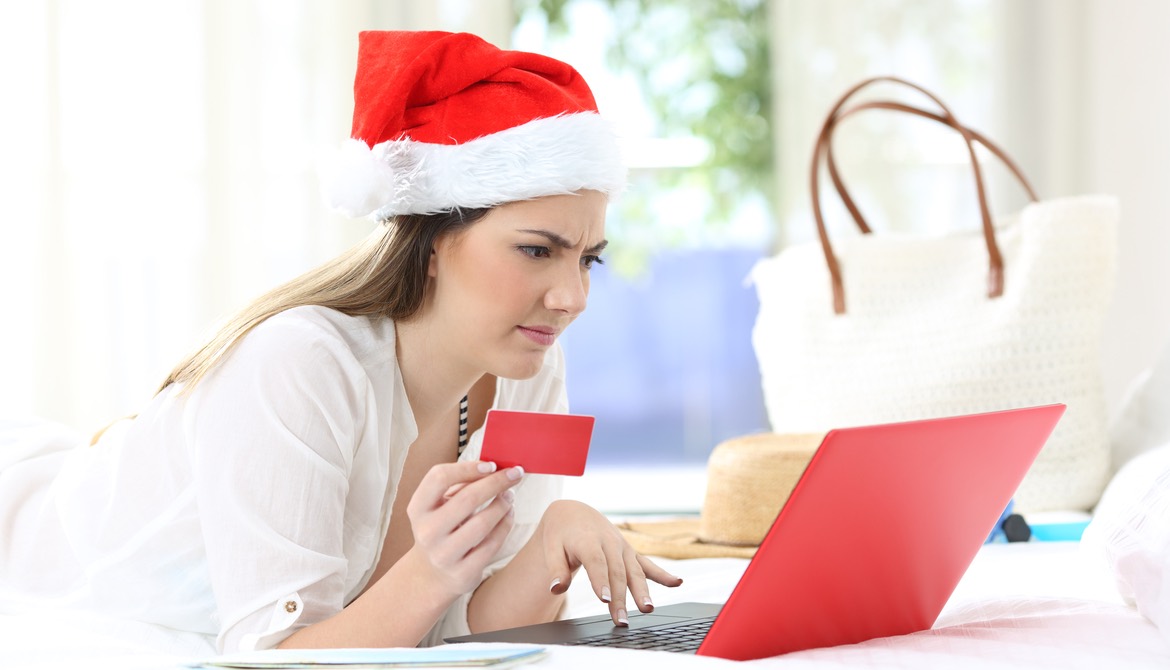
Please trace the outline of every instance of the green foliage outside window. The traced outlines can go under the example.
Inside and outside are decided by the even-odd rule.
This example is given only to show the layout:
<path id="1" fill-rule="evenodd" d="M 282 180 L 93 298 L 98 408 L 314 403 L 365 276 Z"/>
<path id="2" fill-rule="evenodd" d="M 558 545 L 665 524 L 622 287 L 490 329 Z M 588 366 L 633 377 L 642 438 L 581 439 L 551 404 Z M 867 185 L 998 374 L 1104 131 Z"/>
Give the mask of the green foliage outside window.
<path id="1" fill-rule="evenodd" d="M 733 219 L 744 201 L 753 198 L 762 203 L 769 216 L 775 211 L 773 197 L 772 89 L 768 45 L 767 0 L 589 0 L 609 8 L 615 29 L 605 47 L 608 62 L 615 71 L 633 74 L 640 86 L 646 103 L 657 121 L 659 136 L 703 139 L 708 148 L 705 159 L 694 167 L 654 170 L 652 175 L 631 175 L 635 183 L 621 203 L 617 232 L 635 240 L 641 237 L 635 229 L 654 229 L 655 246 L 680 241 L 686 234 L 676 230 L 673 241 L 669 222 L 655 222 L 654 198 L 683 187 L 707 194 L 707 211 L 700 213 L 701 226 L 716 231 Z M 570 6 L 583 0 L 513 0 L 517 17 L 531 11 L 544 14 L 551 36 L 567 32 Z M 647 188 L 639 188 L 638 181 L 648 178 L 654 182 Z"/>

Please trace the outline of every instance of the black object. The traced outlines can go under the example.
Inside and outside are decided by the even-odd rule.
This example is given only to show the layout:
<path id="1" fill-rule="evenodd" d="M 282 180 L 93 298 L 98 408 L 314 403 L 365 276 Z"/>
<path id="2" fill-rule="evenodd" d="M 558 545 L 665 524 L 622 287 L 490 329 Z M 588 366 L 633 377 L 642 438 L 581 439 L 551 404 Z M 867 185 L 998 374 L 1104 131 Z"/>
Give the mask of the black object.
<path id="1" fill-rule="evenodd" d="M 1031 537 L 1032 533 L 1030 528 L 1021 514 L 1011 514 L 1002 522 L 1001 527 L 1008 542 L 1027 542 Z"/>

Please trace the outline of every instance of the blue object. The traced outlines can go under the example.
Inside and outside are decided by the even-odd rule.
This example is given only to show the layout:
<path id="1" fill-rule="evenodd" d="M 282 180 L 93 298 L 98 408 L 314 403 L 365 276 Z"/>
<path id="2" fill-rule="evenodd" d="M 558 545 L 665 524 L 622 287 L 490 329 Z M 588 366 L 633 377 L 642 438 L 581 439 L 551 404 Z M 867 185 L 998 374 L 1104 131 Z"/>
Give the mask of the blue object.
<path id="1" fill-rule="evenodd" d="M 1044 541 L 1079 541 L 1090 521 L 1079 521 L 1059 523 L 1034 524 L 1030 525 L 1034 539 Z"/>
<path id="2" fill-rule="evenodd" d="M 1008 504 L 996 522 L 991 532 L 985 541 L 986 544 L 1001 542 L 1007 542 L 1008 539 L 1004 531 L 1004 524 L 1011 515 L 1014 505 L 1014 500 L 1009 500 Z"/>

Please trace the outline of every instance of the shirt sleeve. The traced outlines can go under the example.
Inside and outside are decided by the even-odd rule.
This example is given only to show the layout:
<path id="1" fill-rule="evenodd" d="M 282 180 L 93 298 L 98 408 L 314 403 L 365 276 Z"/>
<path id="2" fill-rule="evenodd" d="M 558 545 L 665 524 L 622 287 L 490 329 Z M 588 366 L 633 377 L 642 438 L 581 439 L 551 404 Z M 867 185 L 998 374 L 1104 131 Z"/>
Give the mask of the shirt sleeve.
<path id="1" fill-rule="evenodd" d="M 273 647 L 297 629 L 328 618 L 343 609 L 347 561 L 343 552 L 344 509 L 357 434 L 364 422 L 370 380 L 344 341 L 324 325 L 279 315 L 256 327 L 214 371 L 192 390 L 184 421 L 188 439 L 208 569 L 219 618 L 218 648 L 223 652 Z"/>
<path id="2" fill-rule="evenodd" d="M 481 583 L 507 565 L 533 535 L 546 509 L 562 495 L 563 477 L 546 475 L 525 475 L 523 481 L 513 489 L 515 493 L 513 528 L 492 561 L 484 570 Z M 569 412 L 565 383 L 565 365 L 562 351 L 557 344 L 548 351 L 543 369 L 533 379 L 502 384 L 495 406 L 504 409 L 558 413 Z M 425 647 L 440 644 L 447 638 L 470 634 L 466 611 L 474 591 L 464 595 L 452 604 L 419 645 Z M 482 430 L 477 430 L 460 460 L 478 460 L 482 442 Z"/>

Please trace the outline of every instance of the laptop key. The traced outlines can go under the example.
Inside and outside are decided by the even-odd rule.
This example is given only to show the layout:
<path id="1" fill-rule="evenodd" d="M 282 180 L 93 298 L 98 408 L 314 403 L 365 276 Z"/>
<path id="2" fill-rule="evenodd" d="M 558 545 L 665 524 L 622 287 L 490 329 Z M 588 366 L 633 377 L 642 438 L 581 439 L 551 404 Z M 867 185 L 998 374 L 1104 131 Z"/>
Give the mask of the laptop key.
<path id="1" fill-rule="evenodd" d="M 602 635 L 574 641 L 568 644 L 575 645 L 660 650 L 694 653 L 701 643 L 715 618 L 711 617 L 667 626 L 658 626 L 632 630 L 624 629 Z"/>

